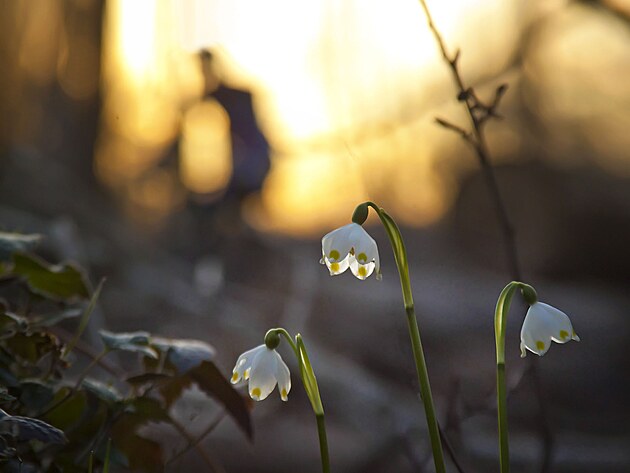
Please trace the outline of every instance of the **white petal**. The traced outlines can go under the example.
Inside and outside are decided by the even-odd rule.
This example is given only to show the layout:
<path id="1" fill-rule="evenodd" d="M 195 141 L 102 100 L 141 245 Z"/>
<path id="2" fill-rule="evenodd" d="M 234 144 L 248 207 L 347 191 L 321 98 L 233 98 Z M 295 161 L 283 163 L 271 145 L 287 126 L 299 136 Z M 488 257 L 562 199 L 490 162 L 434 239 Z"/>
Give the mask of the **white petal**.
<path id="1" fill-rule="evenodd" d="M 277 357 L 275 355 L 275 350 L 271 350 L 265 347 L 266 349 L 256 354 L 252 363 L 251 372 L 249 382 L 249 393 L 251 398 L 257 401 L 264 400 L 273 390 L 276 384 L 275 372 L 276 372 Z"/>
<path id="2" fill-rule="evenodd" d="M 356 256 L 350 255 L 349 260 L 349 265 L 352 272 L 359 280 L 364 280 L 371 275 L 375 268 L 375 262 L 370 262 L 366 264 L 361 264 L 357 261 Z"/>
<path id="3" fill-rule="evenodd" d="M 574 333 L 572 325 L 568 316 L 563 312 L 545 303 L 539 302 L 540 309 L 546 313 L 547 325 L 552 332 L 551 336 L 552 340 L 558 343 L 566 343 L 572 339 Z"/>
<path id="4" fill-rule="evenodd" d="M 234 384 L 239 383 L 243 378 L 247 379 L 246 375 L 252 364 L 253 359 L 255 358 L 256 354 L 266 347 L 264 344 L 256 347 L 241 354 L 238 359 L 233 369 L 233 374 L 231 379 L 231 383 Z"/>
<path id="5" fill-rule="evenodd" d="M 573 338 L 574 332 L 568 316 L 561 311 L 544 303 L 538 302 L 530 306 L 525 318 L 521 331 L 521 356 L 526 356 L 523 347 L 541 356 L 547 352 L 551 344 L 552 340 L 558 343 L 564 343 Z"/>
<path id="6" fill-rule="evenodd" d="M 339 262 L 343 260 L 350 251 L 352 246 L 349 237 L 353 229 L 357 224 L 352 223 L 332 231 L 325 235 L 322 239 L 322 256 L 332 263 Z"/>
<path id="7" fill-rule="evenodd" d="M 277 358 L 276 361 L 276 368 L 275 375 L 278 385 L 280 396 L 283 401 L 288 401 L 288 395 L 291 389 L 291 385 L 290 372 L 287 366 L 284 362 L 279 354 L 275 352 Z"/>
<path id="8" fill-rule="evenodd" d="M 339 262 L 331 262 L 328 258 L 324 257 L 325 263 L 329 270 L 331 276 L 337 275 L 343 273 L 348 269 L 349 265 L 349 258 L 352 256 L 348 254 L 344 259 Z"/>

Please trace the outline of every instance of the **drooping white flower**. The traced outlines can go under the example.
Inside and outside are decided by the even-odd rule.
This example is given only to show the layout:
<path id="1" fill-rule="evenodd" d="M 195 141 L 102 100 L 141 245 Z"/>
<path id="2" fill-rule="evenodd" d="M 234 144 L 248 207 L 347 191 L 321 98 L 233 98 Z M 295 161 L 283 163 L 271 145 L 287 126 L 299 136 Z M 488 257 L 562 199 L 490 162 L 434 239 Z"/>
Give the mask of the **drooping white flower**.
<path id="1" fill-rule="evenodd" d="M 273 390 L 277 383 L 282 401 L 287 401 L 291 386 L 290 372 L 280 355 L 275 349 L 270 349 L 264 344 L 263 344 L 241 354 L 236 362 L 231 380 L 232 384 L 249 381 L 248 391 L 251 398 L 256 401 L 264 400 Z"/>
<path id="2" fill-rule="evenodd" d="M 377 279 L 381 279 L 380 270 L 380 263 L 377 244 L 363 228 L 362 226 L 356 223 L 351 223 L 326 234 L 322 239 L 322 258 L 320 262 L 327 266 L 331 275 L 338 275 L 350 268 L 351 272 L 359 279 L 364 280 L 375 271 Z"/>
<path id="3" fill-rule="evenodd" d="M 547 304 L 540 302 L 535 302 L 530 307 L 527 312 L 521 331 L 521 357 L 526 357 L 526 349 L 541 356 L 547 352 L 550 346 L 552 341 L 563 344 L 571 340 L 580 340 L 573 328 L 569 317 L 563 312 Z"/>

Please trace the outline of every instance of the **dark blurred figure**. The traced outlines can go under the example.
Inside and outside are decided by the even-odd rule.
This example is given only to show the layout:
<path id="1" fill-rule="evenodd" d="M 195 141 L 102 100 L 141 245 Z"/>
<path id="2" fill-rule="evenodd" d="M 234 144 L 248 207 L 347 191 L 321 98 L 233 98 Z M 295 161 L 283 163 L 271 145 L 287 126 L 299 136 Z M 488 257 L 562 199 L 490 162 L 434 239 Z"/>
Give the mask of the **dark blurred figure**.
<path id="1" fill-rule="evenodd" d="M 201 50 L 199 54 L 204 81 L 204 99 L 212 98 L 219 102 L 224 108 L 229 116 L 232 147 L 233 173 L 225 197 L 230 200 L 234 199 L 239 202 L 250 193 L 259 192 L 270 167 L 269 150 L 269 145 L 257 123 L 252 102 L 252 94 L 246 91 L 232 88 L 222 83 L 216 69 L 216 62 L 211 51 Z"/>

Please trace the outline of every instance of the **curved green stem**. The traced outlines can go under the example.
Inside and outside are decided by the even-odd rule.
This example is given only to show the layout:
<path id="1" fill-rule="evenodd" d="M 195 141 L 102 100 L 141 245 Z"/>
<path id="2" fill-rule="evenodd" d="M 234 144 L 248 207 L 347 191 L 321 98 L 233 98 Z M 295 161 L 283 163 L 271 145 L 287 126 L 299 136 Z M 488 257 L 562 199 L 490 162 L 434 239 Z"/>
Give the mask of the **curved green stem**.
<path id="1" fill-rule="evenodd" d="M 284 337 L 291 347 L 296 357 L 302 382 L 316 417 L 323 473 L 330 473 L 330 464 L 323 406 L 320 395 L 316 378 L 301 335 L 297 334 L 294 342 L 291 336 L 284 328 L 275 328 L 268 331 L 267 334 L 273 332 Z"/>
<path id="2" fill-rule="evenodd" d="M 500 473 L 509 473 L 510 469 L 509 460 L 509 442 L 507 410 L 507 393 L 505 371 L 505 339 L 507 322 L 507 318 L 515 290 L 519 289 L 525 294 L 535 293 L 534 289 L 530 286 L 521 282 L 513 281 L 506 286 L 500 294 L 496 305 L 494 322 L 497 365 L 497 412 L 499 437 Z"/>
<path id="3" fill-rule="evenodd" d="M 420 334 L 415 313 L 412 292 L 409 275 L 407 255 L 404 243 L 399 229 L 394 220 L 381 208 L 371 201 L 363 203 L 375 210 L 385 228 L 391 243 L 400 279 L 414 359 L 430 438 L 436 473 L 446 473 L 439 428 L 436 416 L 425 358 L 423 351 Z"/>

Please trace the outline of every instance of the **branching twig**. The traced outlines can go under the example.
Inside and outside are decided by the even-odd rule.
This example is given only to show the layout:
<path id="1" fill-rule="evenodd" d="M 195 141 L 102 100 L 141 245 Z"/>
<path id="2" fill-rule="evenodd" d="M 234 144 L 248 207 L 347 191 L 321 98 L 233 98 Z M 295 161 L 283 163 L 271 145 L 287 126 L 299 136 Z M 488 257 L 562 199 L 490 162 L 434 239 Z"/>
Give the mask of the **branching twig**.
<path id="1" fill-rule="evenodd" d="M 435 25 L 425 0 L 419 0 L 427 19 L 428 25 L 434 36 L 443 58 L 448 65 L 458 91 L 457 99 L 465 104 L 467 113 L 470 120 L 472 132 L 467 131 L 442 119 L 436 119 L 440 125 L 457 133 L 473 148 L 477 156 L 488 188 L 495 206 L 498 222 L 501 227 L 511 278 L 518 281 L 522 281 L 522 276 L 515 239 L 515 233 L 500 192 L 494 171 L 492 167 L 482 126 L 491 118 L 498 117 L 497 109 L 500 102 L 507 89 L 507 85 L 501 85 L 496 89 L 494 98 L 491 104 L 487 105 L 480 101 L 471 87 L 466 87 L 459 71 L 458 63 L 460 55 L 459 49 L 452 57 L 448 52 L 442 36 Z M 550 470 L 554 441 L 543 400 L 542 387 L 535 362 L 531 356 L 528 360 L 528 370 L 532 376 L 539 406 L 539 422 L 543 444 L 543 452 L 541 464 L 541 473 L 546 473 Z"/>
<path id="2" fill-rule="evenodd" d="M 172 417 L 171 416 L 170 422 L 179 433 L 187 440 L 188 444 L 195 448 L 200 457 L 201 457 L 211 472 L 216 473 L 225 473 L 224 469 L 212 459 L 206 450 L 200 446 L 192 436 L 181 423 Z"/>
<path id="3" fill-rule="evenodd" d="M 221 410 L 210 423 L 206 429 L 195 439 L 189 442 L 187 446 L 180 451 L 174 455 L 166 462 L 166 466 L 171 464 L 184 455 L 193 448 L 200 444 L 201 441 L 215 429 L 225 416 L 225 411 Z"/>

